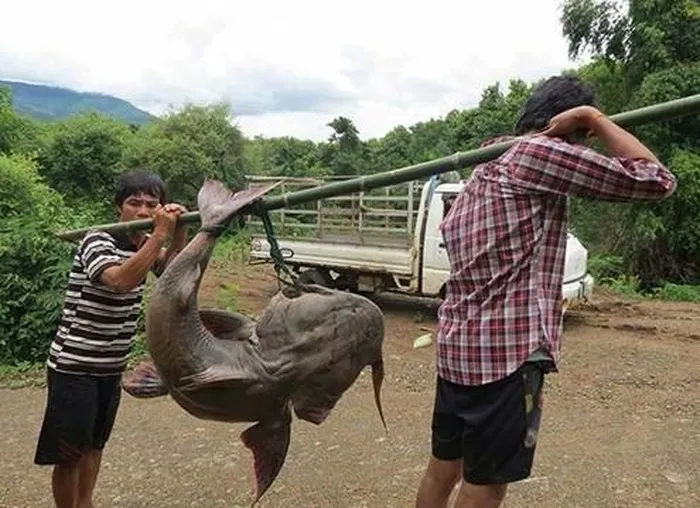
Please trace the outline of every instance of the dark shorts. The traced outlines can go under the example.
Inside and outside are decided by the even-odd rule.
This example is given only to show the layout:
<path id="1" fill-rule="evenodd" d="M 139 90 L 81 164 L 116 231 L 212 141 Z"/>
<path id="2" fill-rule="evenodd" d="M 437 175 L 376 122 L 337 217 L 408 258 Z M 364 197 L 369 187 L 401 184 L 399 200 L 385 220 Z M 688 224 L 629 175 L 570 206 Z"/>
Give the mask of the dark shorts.
<path id="1" fill-rule="evenodd" d="M 110 436 L 120 402 L 121 390 L 119 375 L 103 377 L 60 373 L 48 367 L 47 372 L 47 403 L 34 460 L 35 464 L 41 465 L 76 462 L 84 451 L 103 449 Z"/>
<path id="2" fill-rule="evenodd" d="M 446 381 L 438 377 L 432 425 L 432 453 L 435 458 L 449 461 L 463 459 L 463 478 L 468 483 L 480 485 L 489 484 L 506 484 L 527 478 L 530 474 L 534 457 L 542 409 L 542 388 L 545 372 L 544 367 L 534 363 L 525 363 L 519 370 L 504 379 L 483 386 L 461 386 Z"/>

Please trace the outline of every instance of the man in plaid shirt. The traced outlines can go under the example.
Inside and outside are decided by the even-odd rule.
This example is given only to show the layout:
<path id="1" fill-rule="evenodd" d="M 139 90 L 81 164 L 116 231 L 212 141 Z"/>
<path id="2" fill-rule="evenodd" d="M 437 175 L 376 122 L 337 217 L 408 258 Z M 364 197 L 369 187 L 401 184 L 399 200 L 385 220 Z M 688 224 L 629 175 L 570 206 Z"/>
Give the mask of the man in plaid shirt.
<path id="1" fill-rule="evenodd" d="M 567 238 L 568 197 L 576 196 L 613 201 L 660 201 L 674 192 L 677 179 L 638 140 L 595 109 L 593 93 L 575 77 L 556 76 L 544 82 L 524 105 L 515 129 L 520 139 L 501 157 L 477 167 L 440 226 L 451 265 L 445 300 L 440 307 L 437 343 L 437 384 L 432 426 L 432 455 L 418 493 L 416 507 L 443 508 L 461 474 L 463 481 L 455 507 L 498 507 L 505 497 L 507 484 L 527 478 L 531 472 L 541 414 L 541 392 L 545 374 L 557 370 L 562 322 L 562 288 Z M 596 136 L 611 153 L 606 157 L 575 141 L 585 133 Z"/>

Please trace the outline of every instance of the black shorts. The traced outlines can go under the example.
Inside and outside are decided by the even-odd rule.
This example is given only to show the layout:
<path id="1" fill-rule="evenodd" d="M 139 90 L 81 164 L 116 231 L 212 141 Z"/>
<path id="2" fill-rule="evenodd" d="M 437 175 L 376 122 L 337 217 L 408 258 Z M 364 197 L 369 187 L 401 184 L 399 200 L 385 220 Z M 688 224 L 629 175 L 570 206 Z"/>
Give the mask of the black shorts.
<path id="1" fill-rule="evenodd" d="M 438 377 L 432 425 L 432 453 L 435 458 L 449 461 L 463 459 L 463 477 L 465 482 L 478 485 L 511 483 L 529 477 L 533 461 L 542 409 L 542 390 L 545 368 L 535 363 L 526 363 L 507 378 L 481 386 L 463 386 L 451 383 Z"/>
<path id="2" fill-rule="evenodd" d="M 70 375 L 47 368 L 47 403 L 44 418 L 39 437 L 34 462 L 39 465 L 77 462 L 83 452 L 103 449 L 111 434 L 121 397 L 120 375 L 108 376 Z"/>

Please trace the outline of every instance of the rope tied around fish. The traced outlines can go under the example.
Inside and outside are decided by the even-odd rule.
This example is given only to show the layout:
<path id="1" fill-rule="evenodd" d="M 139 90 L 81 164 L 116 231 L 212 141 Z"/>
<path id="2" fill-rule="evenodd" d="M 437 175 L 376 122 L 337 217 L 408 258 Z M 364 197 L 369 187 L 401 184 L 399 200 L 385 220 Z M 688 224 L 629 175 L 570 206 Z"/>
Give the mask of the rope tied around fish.
<path id="1" fill-rule="evenodd" d="M 257 215 L 261 220 L 270 249 L 270 258 L 274 266 L 278 282 L 280 288 L 284 285 L 297 287 L 298 283 L 298 277 L 284 260 L 284 256 L 278 244 L 271 216 L 268 210 L 262 206 L 261 201 L 257 201 L 247 206 L 247 212 L 253 215 Z M 231 222 L 215 224 L 200 227 L 200 231 L 207 232 L 218 238 L 229 226 Z M 271 262 L 269 261 L 262 261 L 265 263 Z M 277 185 L 282 182 L 279 182 L 272 187 Z"/>
<path id="2" fill-rule="evenodd" d="M 284 257 L 277 241 L 271 217 L 268 210 L 263 208 L 260 202 L 256 202 L 252 207 L 251 213 L 259 216 L 262 222 L 265 232 L 266 238 L 270 247 L 270 257 L 274 265 L 277 277 L 279 283 L 291 286 L 296 286 L 298 282 L 298 277 L 284 260 Z M 291 280 L 285 280 L 282 274 L 286 275 Z"/>

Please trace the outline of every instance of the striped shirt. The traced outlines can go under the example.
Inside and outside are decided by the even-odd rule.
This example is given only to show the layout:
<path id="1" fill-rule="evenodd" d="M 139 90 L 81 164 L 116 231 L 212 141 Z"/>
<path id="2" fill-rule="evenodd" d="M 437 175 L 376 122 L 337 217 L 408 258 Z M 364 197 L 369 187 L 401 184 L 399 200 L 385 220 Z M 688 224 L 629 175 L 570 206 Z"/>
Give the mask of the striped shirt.
<path id="1" fill-rule="evenodd" d="M 618 202 L 660 201 L 673 193 L 677 184 L 675 176 L 664 166 L 646 160 L 604 156 L 586 147 L 543 136 L 522 138 L 497 159 L 477 166 L 451 207 L 440 227 L 451 267 L 444 301 L 439 310 L 437 346 L 437 372 L 443 379 L 460 385 L 480 385 L 496 381 L 512 373 L 538 351 L 557 364 L 560 358 L 560 340 L 562 324 L 562 289 L 567 241 L 568 197 L 574 196 Z"/>
<path id="2" fill-rule="evenodd" d="M 47 366 L 57 371 L 74 374 L 103 375 L 118 375 L 123 372 L 134 340 L 145 280 L 128 292 L 118 293 L 100 282 L 100 276 L 107 268 L 121 264 L 130 258 L 138 249 L 123 235 L 113 235 L 103 232 L 92 232 L 83 237 L 72 264 L 59 327 L 50 348 Z"/>

